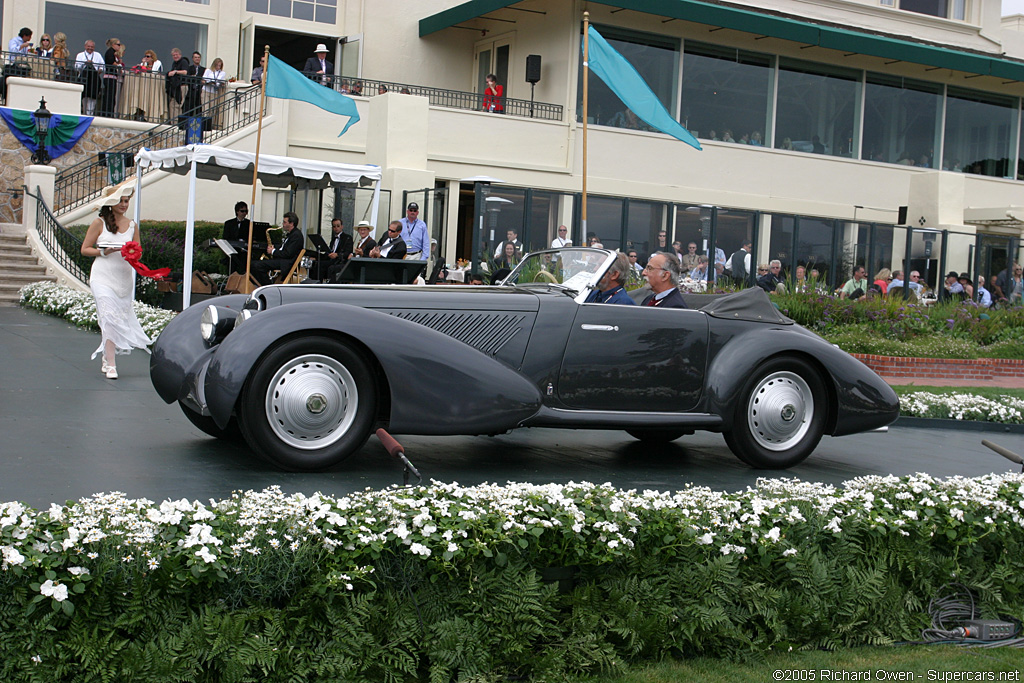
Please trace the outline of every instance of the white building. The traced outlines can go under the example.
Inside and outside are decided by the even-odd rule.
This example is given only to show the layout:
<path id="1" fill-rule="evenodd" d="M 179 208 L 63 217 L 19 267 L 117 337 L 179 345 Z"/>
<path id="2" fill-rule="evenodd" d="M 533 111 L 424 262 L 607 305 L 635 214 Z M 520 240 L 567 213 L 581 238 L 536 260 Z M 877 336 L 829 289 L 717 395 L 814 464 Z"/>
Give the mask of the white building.
<path id="1" fill-rule="evenodd" d="M 383 166 L 391 218 L 403 215 L 405 201 L 419 201 L 448 261 L 472 255 L 474 239 L 494 245 L 512 227 L 530 249 L 548 245 L 561 222 L 570 226 L 575 244 L 587 238 L 580 223 L 583 161 L 580 72 L 583 15 L 634 64 L 669 110 L 701 140 L 703 152 L 632 122 L 617 98 L 598 80 L 590 78 L 587 166 L 588 228 L 605 246 L 649 252 L 660 230 L 683 242 L 712 240 L 728 255 L 747 237 L 754 239 L 758 263 L 778 257 L 789 272 L 799 263 L 817 264 L 838 284 L 858 262 L 872 274 L 882 267 L 902 268 L 908 252 L 908 229 L 898 226 L 898 207 L 908 208 L 910 265 L 936 284 L 946 269 L 993 275 L 1018 253 L 1024 207 L 1024 138 L 1021 134 L 1021 99 L 1024 94 L 1024 16 L 1000 18 L 1000 0 L 769 0 L 725 3 L 712 0 L 622 0 L 600 3 L 575 0 L 210 0 L 206 3 L 140 0 L 132 7 L 102 0 L 74 4 L 52 0 L 6 0 L 2 8 L 5 41 L 23 26 L 67 33 L 73 51 L 88 37 L 102 44 L 111 33 L 127 44 L 131 63 L 152 47 L 166 63 L 171 46 L 224 58 L 228 72 L 246 82 L 263 46 L 299 69 L 320 41 L 327 44 L 338 75 L 335 84 L 388 82 L 387 95 L 366 89 L 358 101 L 363 120 L 339 139 L 340 123 L 306 103 L 274 102 L 264 135 L 265 152 Z M 400 94 L 403 86 L 480 93 L 487 73 L 495 73 L 509 99 L 504 116 L 476 110 L 476 106 Z M 291 207 L 304 210 L 309 229 L 325 232 L 339 197 L 315 206 L 310 198 L 264 193 L 259 209 L 267 220 Z M 198 213 L 205 219 L 225 219 L 242 192 L 208 190 Z M 181 206 L 170 202 L 146 206 L 149 218 L 180 218 Z M 541 57 L 540 79 L 534 87 L 524 79 L 528 54 Z M 483 174 L 505 182 L 482 187 L 459 180 Z M 251 150 L 255 136 L 247 130 L 230 143 Z M 365 202 L 359 199 L 345 210 L 358 214 Z"/>

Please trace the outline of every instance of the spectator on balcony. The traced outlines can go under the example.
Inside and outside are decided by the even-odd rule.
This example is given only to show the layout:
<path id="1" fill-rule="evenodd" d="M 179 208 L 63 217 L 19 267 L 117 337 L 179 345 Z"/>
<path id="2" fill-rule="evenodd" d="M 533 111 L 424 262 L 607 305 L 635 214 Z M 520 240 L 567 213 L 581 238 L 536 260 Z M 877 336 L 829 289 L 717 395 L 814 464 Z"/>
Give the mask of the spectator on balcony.
<path id="1" fill-rule="evenodd" d="M 144 54 L 140 63 L 132 67 L 131 71 L 134 73 L 148 73 L 156 71 L 155 65 L 158 61 L 153 50 L 147 50 Z"/>
<path id="2" fill-rule="evenodd" d="M 218 98 L 225 90 L 229 81 L 221 58 L 215 58 L 209 67 L 205 70 L 203 78 L 203 92 L 204 100 L 207 104 L 207 115 L 211 117 L 213 129 L 220 129 L 220 110 L 217 106 Z"/>
<path id="3" fill-rule="evenodd" d="M 106 41 L 107 49 L 104 55 L 104 63 L 105 67 L 103 71 L 99 114 L 108 117 L 114 116 L 116 109 L 117 81 L 120 69 L 120 60 L 118 56 L 121 44 L 118 38 L 111 38 Z"/>
<path id="4" fill-rule="evenodd" d="M 83 113 L 88 116 L 93 116 L 96 111 L 96 102 L 101 86 L 101 78 L 104 68 L 104 58 L 95 49 L 95 42 L 87 39 L 84 44 L 84 50 L 77 55 L 75 61 L 75 68 L 79 72 L 83 86 Z"/>
<path id="5" fill-rule="evenodd" d="M 350 94 L 360 96 L 362 95 L 363 83 L 360 81 L 354 81 L 351 87 Z"/>
<path id="6" fill-rule="evenodd" d="M 486 84 L 483 101 L 483 110 L 495 113 L 503 113 L 504 109 L 503 98 L 503 86 L 498 84 L 496 76 L 493 74 L 486 75 Z"/>
<path id="7" fill-rule="evenodd" d="M 192 63 L 186 68 L 186 81 L 187 89 L 183 106 L 184 113 L 190 116 L 201 116 L 202 104 L 203 78 L 207 69 L 201 63 L 202 56 L 198 51 L 192 52 Z"/>
<path id="8" fill-rule="evenodd" d="M 265 57 L 261 57 L 259 65 L 254 68 L 251 74 L 251 78 L 250 80 L 252 85 L 261 85 L 264 71 Z"/>
<path id="9" fill-rule="evenodd" d="M 158 59 L 158 57 L 154 50 L 146 50 L 145 56 L 149 57 L 151 61 L 150 60 L 151 71 L 154 73 L 159 73 L 163 72 L 163 68 L 162 61 Z"/>
<path id="10" fill-rule="evenodd" d="M 315 53 L 315 57 L 308 57 L 302 72 L 316 76 L 311 80 L 316 80 L 323 85 L 330 86 L 334 72 L 334 64 L 327 59 L 328 50 L 325 44 L 321 43 L 316 46 Z"/>
<path id="11" fill-rule="evenodd" d="M 168 99 L 168 110 L 172 119 L 176 119 L 182 112 L 183 92 L 182 94 L 183 78 L 188 74 L 189 62 L 183 58 L 180 48 L 172 48 L 171 53 L 171 62 L 166 75 L 165 89 Z"/>
<path id="12" fill-rule="evenodd" d="M 49 34 L 44 33 L 40 39 L 40 45 L 35 50 L 36 55 L 43 58 L 51 58 L 53 53 L 53 43 Z"/>
<path id="13" fill-rule="evenodd" d="M 31 52 L 33 44 L 31 40 L 34 31 L 27 27 L 23 27 L 19 32 L 19 34 L 10 40 L 8 46 L 8 51 L 11 55 L 12 62 L 17 54 L 27 55 Z"/>
<path id="14" fill-rule="evenodd" d="M 378 90 L 378 94 L 384 94 L 388 92 L 388 88 L 383 83 L 379 85 Z"/>
<path id="15" fill-rule="evenodd" d="M 62 80 L 66 79 L 69 73 L 69 66 L 68 61 L 70 54 L 67 45 L 67 36 L 62 32 L 58 32 L 53 35 L 53 49 L 51 57 L 54 63 L 55 74 L 58 80 Z"/>

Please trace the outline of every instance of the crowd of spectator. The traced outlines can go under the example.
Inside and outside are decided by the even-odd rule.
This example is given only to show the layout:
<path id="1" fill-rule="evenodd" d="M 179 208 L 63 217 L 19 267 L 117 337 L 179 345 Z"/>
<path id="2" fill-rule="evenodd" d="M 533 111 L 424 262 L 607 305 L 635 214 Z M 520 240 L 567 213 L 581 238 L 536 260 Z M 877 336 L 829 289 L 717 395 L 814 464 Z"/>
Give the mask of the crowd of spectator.
<path id="1" fill-rule="evenodd" d="M 104 44 L 106 49 L 101 53 L 94 39 L 85 40 L 81 51 L 73 55 L 63 32 L 42 35 L 37 47 L 33 41 L 33 30 L 25 26 L 8 43 L 8 60 L 4 75 L 36 73 L 39 68 L 51 69 L 54 80 L 79 83 L 83 86 L 81 114 L 124 118 L 145 115 L 145 111 L 133 111 L 140 100 L 137 93 L 131 92 L 125 78 L 132 75 L 157 74 L 165 80 L 159 110 L 172 118 L 182 114 L 193 116 L 209 116 L 218 96 L 224 92 L 230 79 L 225 72 L 223 60 L 215 58 L 208 68 L 202 65 L 202 55 L 197 51 L 192 53 L 191 61 L 184 58 L 179 48 L 171 49 L 167 71 L 154 50 L 144 50 L 136 64 L 129 58 L 126 45 L 116 37 L 108 38 Z M 45 59 L 50 66 L 40 66 L 39 62 L 27 63 L 28 58 Z M 135 88 L 145 88 L 146 80 L 131 83 Z"/>

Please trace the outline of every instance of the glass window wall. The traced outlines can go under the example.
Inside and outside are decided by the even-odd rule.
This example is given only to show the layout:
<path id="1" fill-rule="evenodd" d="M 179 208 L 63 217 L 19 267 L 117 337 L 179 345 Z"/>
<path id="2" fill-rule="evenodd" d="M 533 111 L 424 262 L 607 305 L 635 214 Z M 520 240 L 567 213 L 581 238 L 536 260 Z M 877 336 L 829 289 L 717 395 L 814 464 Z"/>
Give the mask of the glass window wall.
<path id="1" fill-rule="evenodd" d="M 767 260 L 777 259 L 781 262 L 785 273 L 792 273 L 797 265 L 807 265 L 806 259 L 801 259 L 799 254 L 795 253 L 794 245 L 795 229 L 795 217 L 786 215 L 771 215 L 770 220 Z"/>
<path id="2" fill-rule="evenodd" d="M 856 141 L 857 106 L 860 72 L 780 58 L 775 148 L 849 157 Z"/>
<path id="3" fill-rule="evenodd" d="M 811 268 L 817 269 L 819 279 L 827 283 L 834 284 L 834 263 L 835 221 L 827 219 L 800 217 L 797 223 L 796 255 L 796 264 Z M 858 263 L 864 263 L 862 258 Z M 852 272 L 852 266 L 848 269 Z"/>
<path id="4" fill-rule="evenodd" d="M 621 236 L 623 224 L 623 199 L 619 198 L 588 195 L 587 202 L 588 219 L 587 224 L 586 244 L 589 245 L 594 237 L 606 248 L 613 249 L 618 249 L 621 244 Z"/>
<path id="5" fill-rule="evenodd" d="M 613 27 L 594 25 L 603 37 L 633 65 L 662 103 L 670 112 L 675 110 L 675 88 L 678 81 L 679 41 L 672 37 L 624 30 Z M 650 130 L 648 126 L 637 118 L 599 78 L 591 76 L 588 81 L 588 118 L 590 123 L 631 129 Z M 582 117 L 582 87 L 578 89 L 577 118 Z M 578 82 L 582 84 L 582 51 L 580 57 Z"/>
<path id="6" fill-rule="evenodd" d="M 771 100 L 773 71 L 772 57 L 737 49 L 727 48 L 688 41 L 684 50 L 681 98 L 681 123 L 699 138 L 747 143 L 758 146 L 764 146 L 769 124 L 769 104 Z"/>
<path id="7" fill-rule="evenodd" d="M 661 231 L 665 231 L 667 211 L 666 204 L 634 200 L 629 200 L 627 209 L 626 236 L 623 251 L 634 249 L 640 254 L 649 253 L 652 245 L 657 243 L 657 236 Z M 603 241 L 604 245 L 608 247 L 608 241 Z"/>
<path id="8" fill-rule="evenodd" d="M 862 159 L 915 166 L 932 167 L 935 151 L 938 147 L 942 108 L 942 89 L 940 85 L 869 73 L 866 80 L 863 133 Z"/>
<path id="9" fill-rule="evenodd" d="M 950 87 L 947 92 L 943 160 L 943 169 L 996 177 L 1011 177 L 1011 161 L 1016 142 L 1015 135 L 1018 118 L 1018 99 Z"/>

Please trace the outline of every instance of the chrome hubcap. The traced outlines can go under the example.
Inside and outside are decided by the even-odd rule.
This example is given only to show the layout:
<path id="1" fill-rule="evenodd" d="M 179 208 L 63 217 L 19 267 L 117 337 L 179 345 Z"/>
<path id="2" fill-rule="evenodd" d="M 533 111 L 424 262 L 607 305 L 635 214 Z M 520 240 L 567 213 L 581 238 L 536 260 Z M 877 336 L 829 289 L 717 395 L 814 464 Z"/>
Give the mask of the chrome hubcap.
<path id="1" fill-rule="evenodd" d="M 277 437 L 289 446 L 306 450 L 320 449 L 333 444 L 346 434 L 353 423 L 358 405 L 358 394 L 354 378 L 344 365 L 330 357 L 317 354 L 308 354 L 289 360 L 275 374 L 268 388 L 265 407 L 268 420 Z"/>
<path id="2" fill-rule="evenodd" d="M 748 426 L 756 442 L 765 449 L 773 451 L 787 450 L 800 442 L 807 432 L 814 414 L 814 399 L 810 388 L 802 377 L 792 372 L 784 371 L 773 373 L 763 378 L 754 389 L 748 403 Z"/>

